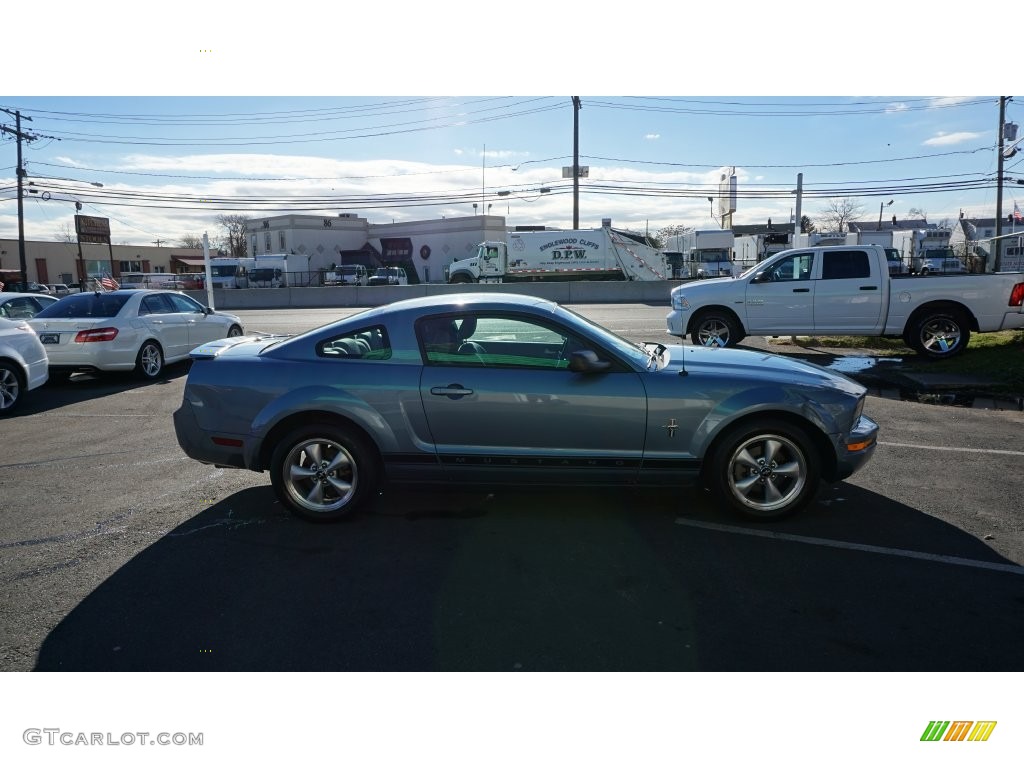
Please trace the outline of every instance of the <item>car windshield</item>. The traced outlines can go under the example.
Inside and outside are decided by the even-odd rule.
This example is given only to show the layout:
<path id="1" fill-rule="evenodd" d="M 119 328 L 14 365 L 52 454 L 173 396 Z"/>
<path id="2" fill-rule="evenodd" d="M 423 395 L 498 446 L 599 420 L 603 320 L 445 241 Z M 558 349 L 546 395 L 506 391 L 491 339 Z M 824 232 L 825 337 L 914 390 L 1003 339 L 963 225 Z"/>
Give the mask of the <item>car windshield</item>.
<path id="1" fill-rule="evenodd" d="M 116 316 L 130 297 L 130 294 L 122 293 L 109 294 L 105 293 L 87 293 L 68 296 L 48 306 L 37 314 L 36 318 L 82 318 L 86 317 L 109 318 Z"/>
<path id="2" fill-rule="evenodd" d="M 722 249 L 723 250 L 705 250 L 700 253 L 700 262 L 705 263 L 712 263 L 729 261 L 729 256 L 726 250 Z"/>

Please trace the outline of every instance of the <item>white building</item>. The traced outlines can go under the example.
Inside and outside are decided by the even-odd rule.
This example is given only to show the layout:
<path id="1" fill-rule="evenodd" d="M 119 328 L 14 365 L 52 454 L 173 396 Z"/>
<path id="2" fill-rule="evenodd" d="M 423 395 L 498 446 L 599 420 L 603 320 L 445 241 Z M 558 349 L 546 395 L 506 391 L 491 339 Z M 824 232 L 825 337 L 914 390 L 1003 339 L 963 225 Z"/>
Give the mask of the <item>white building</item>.
<path id="1" fill-rule="evenodd" d="M 326 270 L 335 265 L 359 263 L 371 270 L 384 264 L 402 265 L 412 282 L 444 283 L 445 267 L 453 261 L 471 256 L 479 243 L 485 240 L 504 240 L 506 236 L 505 218 L 501 216 L 474 216 L 381 224 L 373 224 L 356 214 L 341 214 L 335 217 L 292 215 L 250 219 L 246 229 L 247 255 L 285 254 L 307 257 L 307 271 Z"/>

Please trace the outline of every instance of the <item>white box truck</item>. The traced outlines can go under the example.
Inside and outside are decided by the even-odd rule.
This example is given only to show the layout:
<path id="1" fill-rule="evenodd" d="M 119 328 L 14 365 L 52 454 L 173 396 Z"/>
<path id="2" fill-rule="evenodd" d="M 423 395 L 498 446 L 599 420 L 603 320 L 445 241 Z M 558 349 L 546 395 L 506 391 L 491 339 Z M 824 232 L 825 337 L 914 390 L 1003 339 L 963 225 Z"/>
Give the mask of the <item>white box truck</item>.
<path id="1" fill-rule="evenodd" d="M 663 253 L 627 235 L 608 227 L 586 230 L 549 230 L 509 233 L 507 242 L 489 240 L 479 244 L 476 255 L 470 258 L 452 262 L 448 268 L 448 283 L 592 280 L 667 280 L 670 273 Z"/>
<path id="2" fill-rule="evenodd" d="M 717 277 L 732 276 L 738 273 L 734 260 L 735 236 L 731 230 L 696 230 L 683 234 L 683 249 L 684 259 L 683 274 L 679 277 L 700 279 Z"/>

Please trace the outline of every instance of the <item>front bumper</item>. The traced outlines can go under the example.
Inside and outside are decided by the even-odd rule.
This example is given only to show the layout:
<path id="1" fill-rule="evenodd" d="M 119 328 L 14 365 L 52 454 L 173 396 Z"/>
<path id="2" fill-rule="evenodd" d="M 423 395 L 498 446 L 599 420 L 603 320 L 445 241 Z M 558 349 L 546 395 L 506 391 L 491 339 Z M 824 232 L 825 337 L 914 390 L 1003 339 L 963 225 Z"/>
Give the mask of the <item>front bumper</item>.
<path id="1" fill-rule="evenodd" d="M 667 332 L 672 336 L 685 337 L 686 327 L 689 317 L 689 312 L 685 312 L 678 310 L 672 310 L 666 317 Z"/>
<path id="2" fill-rule="evenodd" d="M 848 478 L 863 467 L 871 458 L 876 448 L 879 429 L 878 425 L 871 419 L 862 415 L 852 430 L 846 435 L 835 441 L 837 461 L 835 475 L 827 479 L 835 482 Z"/>

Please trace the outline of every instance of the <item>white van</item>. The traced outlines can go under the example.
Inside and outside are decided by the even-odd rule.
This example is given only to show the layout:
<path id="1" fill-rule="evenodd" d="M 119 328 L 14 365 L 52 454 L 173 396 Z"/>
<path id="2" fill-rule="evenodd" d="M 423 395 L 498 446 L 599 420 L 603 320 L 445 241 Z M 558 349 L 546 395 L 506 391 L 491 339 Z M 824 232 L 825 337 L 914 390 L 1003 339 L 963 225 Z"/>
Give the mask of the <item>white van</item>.
<path id="1" fill-rule="evenodd" d="M 353 265 L 344 265 L 337 267 L 333 270 L 325 273 L 324 280 L 324 285 L 350 285 L 363 286 L 367 285 L 368 279 L 367 269 L 363 265 L 355 264 Z"/>

